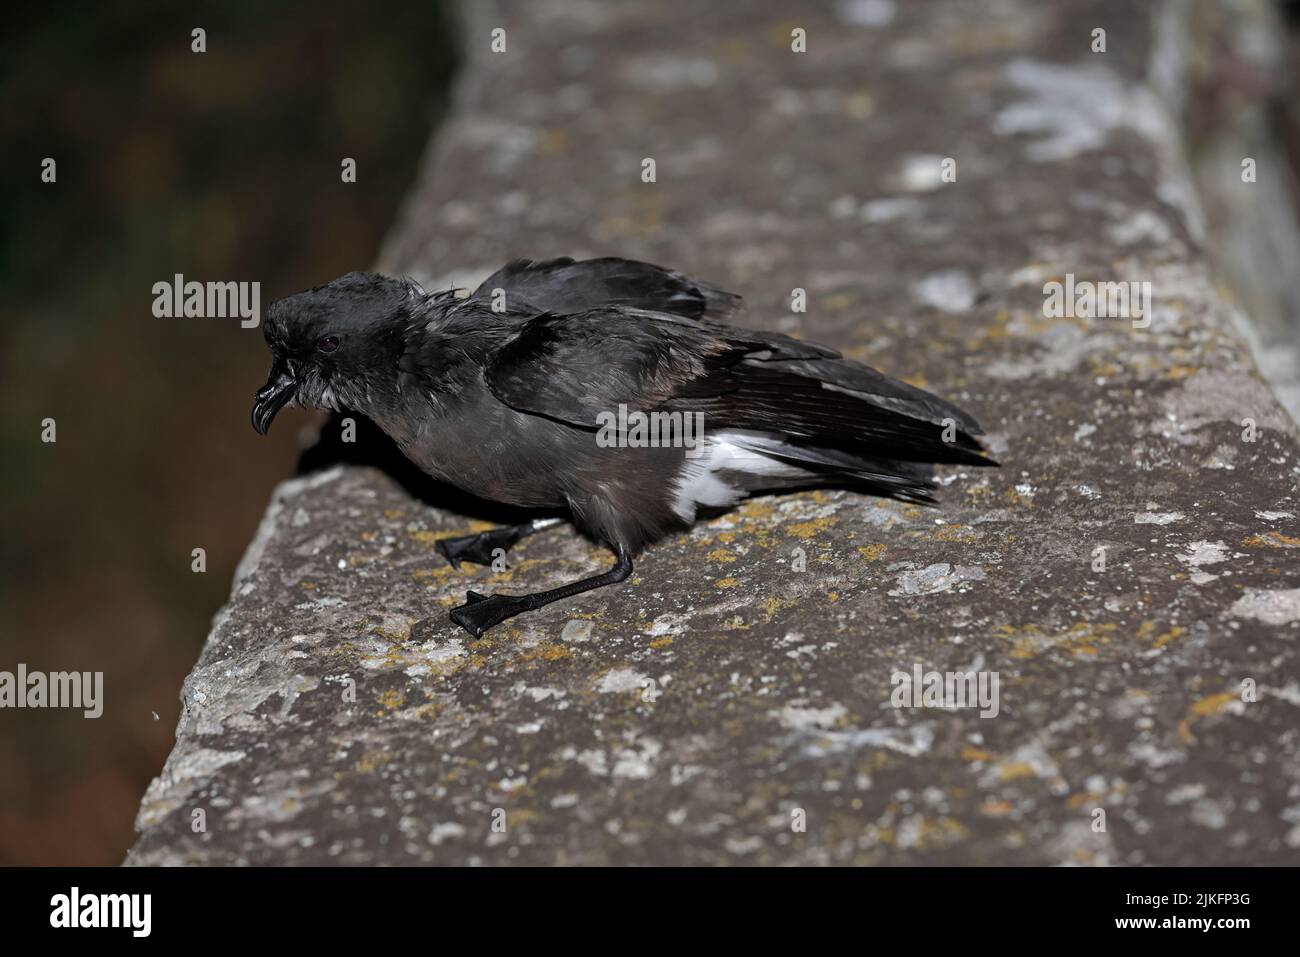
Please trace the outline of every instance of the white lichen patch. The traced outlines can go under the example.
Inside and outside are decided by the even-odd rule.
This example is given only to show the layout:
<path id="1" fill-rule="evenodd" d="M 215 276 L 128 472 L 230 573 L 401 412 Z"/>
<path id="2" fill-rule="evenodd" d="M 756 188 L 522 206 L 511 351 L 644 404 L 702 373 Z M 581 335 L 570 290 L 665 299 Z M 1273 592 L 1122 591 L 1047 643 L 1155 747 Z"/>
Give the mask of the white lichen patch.
<path id="1" fill-rule="evenodd" d="M 948 563 L 935 563 L 918 570 L 911 562 L 896 566 L 891 566 L 890 570 L 900 567 L 904 568 L 897 580 L 897 587 L 887 593 L 892 596 L 908 596 L 925 595 L 956 590 L 965 592 L 968 582 L 984 581 L 987 576 L 983 569 L 977 566 L 953 566 Z"/>
<path id="2" fill-rule="evenodd" d="M 813 708 L 800 700 L 786 705 L 775 715 L 783 726 L 792 730 L 801 731 L 832 728 L 839 721 L 847 715 L 847 709 L 842 705 L 837 703 L 823 708 Z"/>
<path id="3" fill-rule="evenodd" d="M 1180 562 L 1193 568 L 1198 568 L 1203 565 L 1216 564 L 1226 561 L 1229 556 L 1228 548 L 1223 541 L 1197 541 L 1189 544 L 1184 551 L 1176 556 Z"/>
<path id="4" fill-rule="evenodd" d="M 1167 525 L 1184 519 L 1184 512 L 1160 512 L 1147 511 L 1134 514 L 1134 524 Z"/>
<path id="5" fill-rule="evenodd" d="M 864 202 L 857 214 L 863 222 L 871 224 L 881 224 L 918 216 L 924 209 L 923 202 L 913 197 L 886 197 Z"/>
<path id="6" fill-rule="evenodd" d="M 919 192 L 936 190 L 943 185 L 942 174 L 942 165 L 945 157 L 935 154 L 912 154 L 904 157 L 901 167 L 896 176 L 897 185 L 905 191 Z"/>
<path id="7" fill-rule="evenodd" d="M 896 13 L 896 0 L 837 0 L 834 9 L 836 19 L 848 25 L 872 28 L 885 27 L 894 20 Z"/>
<path id="8" fill-rule="evenodd" d="M 597 690 L 602 693 L 623 693 L 642 690 L 650 681 L 649 676 L 630 668 L 618 668 L 610 671 L 603 675 L 597 686 Z"/>
<path id="9" fill-rule="evenodd" d="M 169 758 L 161 774 L 150 783 L 136 818 L 135 826 L 137 831 L 156 825 L 185 803 L 192 793 L 207 782 L 222 767 L 244 759 L 247 753 L 241 750 L 227 751 L 199 747 L 178 758 Z"/>
<path id="10" fill-rule="evenodd" d="M 1225 542 L 1196 541 L 1188 545 L 1185 551 L 1176 556 L 1179 562 L 1189 567 L 1191 571 L 1191 581 L 1198 585 L 1206 584 L 1221 577 L 1202 570 L 1201 566 L 1222 563 L 1228 559 L 1229 553 Z"/>
<path id="11" fill-rule="evenodd" d="M 1059 161 L 1104 147 L 1114 131 L 1127 128 L 1138 129 L 1153 137 L 1159 134 L 1149 118 L 1160 111 L 1150 91 L 1122 82 L 1111 69 L 1096 63 L 1078 66 L 1042 62 L 1023 58 L 1012 61 L 1005 69 L 1006 80 L 1027 97 L 1000 110 L 993 119 L 993 130 L 1001 135 L 1038 134 L 1038 138 L 1027 145 L 1025 152 L 1030 159 L 1041 162 Z"/>
<path id="12" fill-rule="evenodd" d="M 583 619 L 571 619 L 565 623 L 561 631 L 560 640 L 569 643 L 582 643 L 590 641 L 594 627 L 594 621 Z"/>
<path id="13" fill-rule="evenodd" d="M 949 269 L 928 274 L 913 284 L 912 293 L 921 303 L 943 311 L 956 313 L 968 311 L 974 304 L 978 290 L 976 284 L 965 271 L 958 269 Z"/>
<path id="14" fill-rule="evenodd" d="M 887 749 L 911 757 L 918 757 L 929 751 L 934 741 L 934 730 L 929 724 L 919 724 L 901 728 L 873 728 L 844 731 L 825 731 L 812 736 L 803 743 L 802 752 L 804 756 L 814 758 L 871 747 Z"/>
<path id="15" fill-rule="evenodd" d="M 1280 626 L 1300 621 L 1300 588 L 1290 589 L 1268 589 L 1248 588 L 1229 610 L 1228 614 L 1234 617 L 1255 619 L 1269 625 Z"/>

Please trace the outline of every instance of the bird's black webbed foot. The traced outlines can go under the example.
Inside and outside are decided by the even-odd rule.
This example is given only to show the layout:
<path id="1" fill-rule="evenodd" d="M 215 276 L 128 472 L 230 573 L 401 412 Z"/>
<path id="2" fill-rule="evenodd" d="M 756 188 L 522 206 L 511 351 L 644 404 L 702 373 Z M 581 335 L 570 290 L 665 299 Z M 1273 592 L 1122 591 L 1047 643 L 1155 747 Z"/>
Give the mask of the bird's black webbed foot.
<path id="1" fill-rule="evenodd" d="M 473 535 L 440 539 L 435 542 L 435 546 L 454 568 L 459 569 L 461 561 L 469 561 L 490 567 L 496 557 L 493 553 L 499 549 L 506 553 L 523 538 L 559 524 L 563 520 L 558 518 L 540 518 L 520 525 L 504 526 Z"/>
<path id="2" fill-rule="evenodd" d="M 473 535 L 440 539 L 435 542 L 435 546 L 454 568 L 459 569 L 461 561 L 468 561 L 487 566 L 491 565 L 494 559 L 494 552 L 498 549 L 508 551 L 530 530 L 530 526 L 504 526 Z"/>
<path id="3" fill-rule="evenodd" d="M 467 592 L 467 603 L 450 610 L 450 616 L 453 621 L 476 638 L 481 637 L 486 630 L 509 618 L 536 607 L 532 596 L 518 596 L 499 594 L 485 596 L 471 590 Z"/>
<path id="4" fill-rule="evenodd" d="M 544 591 L 519 596 L 499 594 L 485 596 L 473 591 L 467 592 L 467 603 L 451 610 L 450 618 L 476 638 L 481 637 L 484 631 L 507 619 L 523 612 L 537 609 L 556 601 L 567 598 L 604 586 L 625 580 L 632 572 L 632 563 L 625 550 L 620 547 L 617 551 L 617 563 L 606 572 Z"/>

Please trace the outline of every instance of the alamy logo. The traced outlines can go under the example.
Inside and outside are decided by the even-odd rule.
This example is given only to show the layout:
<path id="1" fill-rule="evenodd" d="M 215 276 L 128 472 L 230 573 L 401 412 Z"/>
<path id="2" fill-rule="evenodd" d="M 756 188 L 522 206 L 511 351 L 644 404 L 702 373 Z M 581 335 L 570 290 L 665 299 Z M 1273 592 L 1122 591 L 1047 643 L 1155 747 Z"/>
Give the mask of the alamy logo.
<path id="1" fill-rule="evenodd" d="M 158 318 L 239 318 L 242 329 L 256 327 L 260 321 L 260 282 L 213 282 L 185 281 L 183 275 L 177 273 L 172 282 L 160 281 L 153 285 L 153 315 Z"/>
<path id="2" fill-rule="evenodd" d="M 628 411 L 626 404 L 619 404 L 617 412 L 603 411 L 596 416 L 597 433 L 596 440 L 599 447 L 620 447 L 639 448 L 680 447 L 686 449 L 686 457 L 691 458 L 701 455 L 704 429 L 702 412 L 654 412 Z"/>
<path id="3" fill-rule="evenodd" d="M 924 671 L 919 663 L 914 665 L 912 672 L 898 671 L 891 676 L 891 683 L 894 687 L 890 703 L 896 708 L 936 708 L 950 710 L 979 707 L 981 718 L 994 718 L 999 712 L 999 673 L 984 671 L 952 672 Z"/>
<path id="4" fill-rule="evenodd" d="M 51 899 L 50 926 L 56 928 L 131 928 L 134 937 L 148 937 L 151 932 L 151 894 L 81 894 L 78 887 L 73 886 L 69 894 L 56 894 Z"/>
<path id="5" fill-rule="evenodd" d="M 81 708 L 86 718 L 99 718 L 103 709 L 103 672 L 51 672 L 29 671 L 24 663 L 19 663 L 16 672 L 0 671 L 0 708 Z"/>
<path id="6" fill-rule="evenodd" d="M 1076 281 L 1073 273 L 1068 273 L 1064 283 L 1051 281 L 1044 284 L 1043 293 L 1045 297 L 1043 313 L 1046 318 L 1130 318 L 1133 328 L 1146 328 L 1150 323 L 1152 285 L 1150 281 L 1093 282 L 1086 280 Z"/>

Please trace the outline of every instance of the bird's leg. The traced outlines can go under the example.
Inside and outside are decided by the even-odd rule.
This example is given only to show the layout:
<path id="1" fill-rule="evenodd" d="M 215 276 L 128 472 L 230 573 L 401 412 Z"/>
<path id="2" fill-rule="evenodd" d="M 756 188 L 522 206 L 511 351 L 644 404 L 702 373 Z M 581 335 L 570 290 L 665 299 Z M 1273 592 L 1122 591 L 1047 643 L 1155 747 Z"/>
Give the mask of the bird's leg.
<path id="1" fill-rule="evenodd" d="M 475 535 L 438 539 L 434 545 L 454 568 L 459 569 L 461 561 L 466 560 L 483 565 L 492 565 L 495 550 L 508 551 L 524 537 L 561 523 L 562 518 L 545 518 L 518 525 L 498 527 Z"/>
<path id="2" fill-rule="evenodd" d="M 508 618 L 587 591 L 625 580 L 633 571 L 633 564 L 626 552 L 619 548 L 615 566 L 603 573 L 540 592 L 522 595 L 495 594 L 487 596 L 471 591 L 467 592 L 467 603 L 451 610 L 450 615 L 453 621 L 476 638 L 481 636 L 483 632 Z"/>

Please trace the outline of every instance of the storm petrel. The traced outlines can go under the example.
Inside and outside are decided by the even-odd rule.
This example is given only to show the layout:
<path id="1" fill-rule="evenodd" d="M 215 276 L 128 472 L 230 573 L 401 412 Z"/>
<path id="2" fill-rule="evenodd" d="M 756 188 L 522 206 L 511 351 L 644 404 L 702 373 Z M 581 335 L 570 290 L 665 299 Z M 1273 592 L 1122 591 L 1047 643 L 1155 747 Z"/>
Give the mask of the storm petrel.
<path id="1" fill-rule="evenodd" d="M 464 298 L 452 290 L 428 294 L 413 281 L 357 272 L 271 304 L 263 328 L 274 362 L 267 382 L 256 394 L 252 425 L 264 434 L 280 408 L 290 404 L 363 414 L 379 425 L 423 472 L 488 500 L 566 513 L 582 532 L 613 550 L 617 563 L 604 573 L 525 595 L 469 593 L 450 618 L 474 636 L 510 617 L 629 577 L 633 556 L 649 543 L 759 492 L 831 487 L 932 504 L 934 463 L 994 466 L 975 437 L 982 432 L 973 418 L 950 403 L 814 343 L 730 325 L 741 299 L 710 284 L 646 263 L 613 258 L 578 261 L 562 258 L 541 262 L 513 260 Z M 449 562 L 490 563 L 493 552 L 559 520 L 544 518 L 436 543 Z"/>

